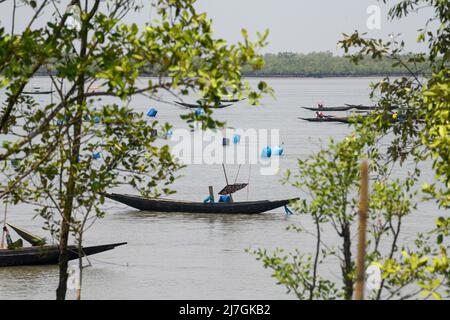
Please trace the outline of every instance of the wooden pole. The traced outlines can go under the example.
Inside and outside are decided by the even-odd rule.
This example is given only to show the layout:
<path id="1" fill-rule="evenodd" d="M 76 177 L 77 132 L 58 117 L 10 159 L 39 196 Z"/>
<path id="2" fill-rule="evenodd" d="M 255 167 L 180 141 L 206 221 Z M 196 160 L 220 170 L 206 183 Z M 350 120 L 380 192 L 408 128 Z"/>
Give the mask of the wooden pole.
<path id="1" fill-rule="evenodd" d="M 227 185 L 229 185 L 228 179 L 225 167 L 225 166 L 222 162 L 222 165 L 223 169 L 226 182 Z M 229 194 L 231 202 L 233 202 L 233 199 L 231 194 Z"/>
<path id="2" fill-rule="evenodd" d="M 357 263 L 356 270 L 357 274 L 355 294 L 355 300 L 364 300 L 364 289 L 365 267 L 366 239 L 367 216 L 368 210 L 368 164 L 367 160 L 364 160 L 361 165 L 361 187 L 360 192 L 359 215 L 359 227 L 358 240 Z"/>
<path id="3" fill-rule="evenodd" d="M 227 186 L 229 184 L 228 181 L 228 177 L 227 176 L 225 167 L 223 163 L 222 164 L 223 169 L 226 182 Z"/>
<path id="4" fill-rule="evenodd" d="M 2 227 L 2 236 L 0 246 L 1 249 L 5 248 L 4 247 L 5 236 L 5 232 Z M 5 209 L 4 214 L 3 227 L 7 226 L 6 225 L 7 213 L 7 202 L 5 202 Z"/>
<path id="5" fill-rule="evenodd" d="M 215 202 L 214 195 L 213 186 L 209 186 L 208 189 L 209 187 L 209 194 L 212 202 Z"/>

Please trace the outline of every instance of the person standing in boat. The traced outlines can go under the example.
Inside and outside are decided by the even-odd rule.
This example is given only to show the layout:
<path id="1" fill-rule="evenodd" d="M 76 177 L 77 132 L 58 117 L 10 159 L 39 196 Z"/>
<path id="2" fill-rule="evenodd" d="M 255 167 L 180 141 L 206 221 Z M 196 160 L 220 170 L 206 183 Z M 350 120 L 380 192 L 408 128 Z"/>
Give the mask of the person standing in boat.
<path id="1" fill-rule="evenodd" d="M 5 236 L 7 244 L 7 248 L 9 248 L 13 243 L 13 242 L 9 233 L 9 231 L 6 226 L 3 226 L 3 233 Z"/>

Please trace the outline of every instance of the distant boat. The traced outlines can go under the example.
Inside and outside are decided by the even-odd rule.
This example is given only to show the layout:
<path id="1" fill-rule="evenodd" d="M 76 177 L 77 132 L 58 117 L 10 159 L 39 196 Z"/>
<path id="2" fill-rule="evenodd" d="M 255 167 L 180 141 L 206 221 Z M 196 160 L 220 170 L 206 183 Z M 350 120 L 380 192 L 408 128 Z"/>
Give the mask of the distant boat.
<path id="1" fill-rule="evenodd" d="M 206 107 L 199 104 L 192 104 L 176 101 L 174 101 L 175 103 L 184 107 L 191 108 L 201 108 Z M 214 106 L 205 106 L 208 108 L 223 108 L 231 106 L 233 104 L 220 104 L 222 105 Z"/>
<path id="2" fill-rule="evenodd" d="M 354 107 L 348 106 L 339 106 L 335 107 L 320 107 L 322 108 L 314 107 L 303 107 L 301 108 L 306 109 L 312 111 L 347 111 L 353 108 Z"/>
<path id="3" fill-rule="evenodd" d="M 340 118 L 332 116 L 326 116 L 322 118 L 316 117 L 311 117 L 307 118 L 301 117 L 297 118 L 299 119 L 311 122 L 343 122 L 339 120 L 342 118 Z M 342 117 L 343 120 L 344 118 L 347 119 L 347 117 Z"/>
<path id="4" fill-rule="evenodd" d="M 35 246 L 33 247 L 20 248 L 11 250 L 7 249 L 0 249 L 0 267 L 19 266 L 46 265 L 58 264 L 59 258 L 59 246 Z M 125 241 L 120 243 L 116 243 L 103 245 L 84 247 L 82 249 L 83 257 L 111 250 L 118 246 L 125 245 Z M 68 246 L 68 259 L 73 260 L 79 258 L 78 248 L 74 246 Z"/>
<path id="5" fill-rule="evenodd" d="M 129 195 L 110 193 L 112 194 L 105 194 L 106 197 L 142 211 L 178 213 L 176 212 L 193 213 L 228 214 L 256 214 L 285 206 L 295 199 L 280 200 L 274 201 L 265 200 L 257 201 L 231 202 L 223 202 L 209 203 L 186 201 L 181 201 L 155 198 L 157 199 L 150 199 L 135 195 Z"/>
<path id="6" fill-rule="evenodd" d="M 356 117 L 339 117 L 331 116 L 327 116 L 323 118 L 314 117 L 308 118 L 299 117 L 299 119 L 311 122 L 331 122 L 346 123 L 350 123 L 359 122 L 360 120 Z"/>
<path id="7" fill-rule="evenodd" d="M 27 231 L 9 223 L 5 223 L 10 227 L 21 237 L 32 245 L 31 247 L 21 247 L 23 241 L 20 239 L 13 243 L 14 246 L 21 244 L 13 249 L 0 249 L 0 267 L 18 266 L 47 265 L 58 264 L 60 251 L 58 245 L 45 245 L 45 238 L 41 238 Z M 127 243 L 125 242 L 109 244 L 85 247 L 82 247 L 82 257 L 91 255 L 114 249 L 117 246 L 125 245 Z M 80 257 L 78 247 L 74 246 L 68 246 L 68 259 L 73 260 Z"/>
<path id="8" fill-rule="evenodd" d="M 247 98 L 242 98 L 244 99 L 221 99 L 221 102 L 224 103 L 234 103 L 242 101 L 243 101 Z"/>
<path id="9" fill-rule="evenodd" d="M 384 107 L 378 106 L 359 105 L 350 104 L 344 104 L 349 107 L 350 107 L 350 109 L 365 110 L 378 110 L 385 109 Z M 391 110 L 397 109 L 397 107 L 395 106 L 391 106 L 386 109 Z"/>
<path id="10" fill-rule="evenodd" d="M 51 94 L 55 92 L 54 90 L 41 91 L 35 90 L 37 91 L 22 91 L 23 94 L 34 95 L 38 95 Z"/>
<path id="11" fill-rule="evenodd" d="M 316 107 L 301 107 L 304 109 L 312 111 L 348 111 L 354 109 L 361 111 L 366 111 L 383 109 L 382 107 L 376 106 L 359 105 L 349 104 L 345 104 L 345 106 L 327 107 L 320 107 L 322 108 Z M 397 108 L 396 107 L 389 107 L 388 110 L 392 110 Z"/>

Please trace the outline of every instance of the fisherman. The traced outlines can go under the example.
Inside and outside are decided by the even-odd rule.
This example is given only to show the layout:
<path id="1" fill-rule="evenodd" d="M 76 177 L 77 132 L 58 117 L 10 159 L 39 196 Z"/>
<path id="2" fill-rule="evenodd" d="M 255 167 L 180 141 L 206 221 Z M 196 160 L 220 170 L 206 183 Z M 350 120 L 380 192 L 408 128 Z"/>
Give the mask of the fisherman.
<path id="1" fill-rule="evenodd" d="M 7 246 L 8 248 L 13 245 L 13 242 L 10 235 L 8 230 L 6 226 L 3 226 L 3 232 L 6 238 L 7 244 Z"/>
<path id="2" fill-rule="evenodd" d="M 325 118 L 325 116 L 323 112 L 316 111 L 316 115 L 317 119 L 321 119 Z"/>
<path id="3" fill-rule="evenodd" d="M 6 226 L 3 226 L 3 234 L 5 234 L 7 243 L 7 249 L 12 250 L 16 249 L 21 248 L 23 247 L 23 243 L 22 239 L 18 239 L 17 241 L 13 242 L 8 230 Z"/>
<path id="4" fill-rule="evenodd" d="M 323 107 L 323 103 L 318 103 L 318 109 L 322 109 Z"/>

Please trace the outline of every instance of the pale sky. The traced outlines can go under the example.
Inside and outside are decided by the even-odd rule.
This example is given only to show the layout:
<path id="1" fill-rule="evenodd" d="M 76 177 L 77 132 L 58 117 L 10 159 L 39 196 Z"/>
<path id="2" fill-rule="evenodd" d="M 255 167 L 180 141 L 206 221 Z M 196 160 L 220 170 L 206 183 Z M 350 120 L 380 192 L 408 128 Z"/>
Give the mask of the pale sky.
<path id="1" fill-rule="evenodd" d="M 263 52 L 283 52 L 287 51 L 306 53 L 316 51 L 331 51 L 337 54 L 336 44 L 342 37 L 343 32 L 350 33 L 356 30 L 367 32 L 368 36 L 387 39 L 388 35 L 392 33 L 402 33 L 400 39 L 406 40 L 408 50 L 418 51 L 425 46 L 416 44 L 417 29 L 421 28 L 430 14 L 429 10 L 425 11 L 420 14 L 413 14 L 408 18 L 400 21 L 388 22 L 386 18 L 387 12 L 390 5 L 386 6 L 375 0 L 239 0 L 198 0 L 196 5 L 199 11 L 207 12 L 208 16 L 213 19 L 213 25 L 216 36 L 231 42 L 241 40 L 241 29 L 246 28 L 253 37 L 259 31 L 270 30 L 269 45 Z M 366 24 L 370 15 L 366 11 L 370 5 L 379 5 L 381 16 L 380 29 L 369 29 Z M 12 0 L 8 0 L 0 6 L 0 24 L 10 30 Z M 141 24 L 145 23 L 151 15 L 148 5 L 144 11 L 138 14 L 130 14 L 126 21 Z M 31 14 L 30 10 L 19 8 L 17 12 L 17 30 L 24 26 Z M 46 14 L 41 19 L 45 21 Z M 390 3 L 398 2 L 394 0 Z"/>

